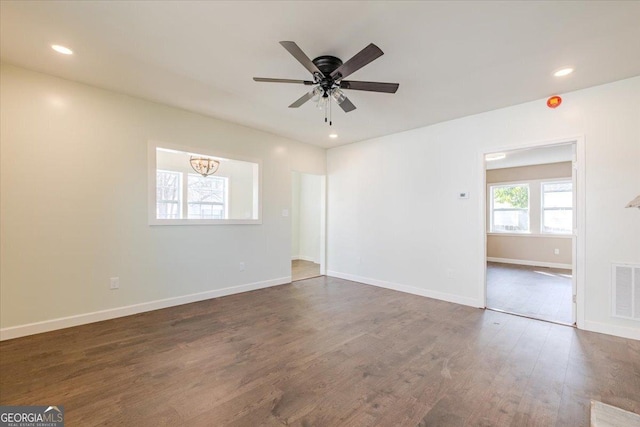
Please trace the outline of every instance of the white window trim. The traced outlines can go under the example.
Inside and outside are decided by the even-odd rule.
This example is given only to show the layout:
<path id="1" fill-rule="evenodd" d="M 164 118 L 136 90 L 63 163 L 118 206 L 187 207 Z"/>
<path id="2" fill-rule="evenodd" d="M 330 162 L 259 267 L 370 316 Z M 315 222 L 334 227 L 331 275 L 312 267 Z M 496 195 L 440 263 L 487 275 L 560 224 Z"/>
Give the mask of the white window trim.
<path id="1" fill-rule="evenodd" d="M 254 224 L 262 224 L 262 189 L 263 185 L 262 176 L 262 160 L 254 158 L 225 153 L 219 151 L 201 147 L 192 147 L 181 145 L 166 143 L 159 141 L 149 140 L 147 145 L 148 175 L 147 173 L 148 189 L 148 224 L 153 226 L 160 225 L 231 225 Z M 156 148 L 162 148 L 171 149 L 179 151 L 191 152 L 213 157 L 219 157 L 249 162 L 254 163 L 258 165 L 257 183 L 258 187 L 257 200 L 254 201 L 254 206 L 257 213 L 257 219 L 189 219 L 185 218 L 177 219 L 157 219 L 156 214 Z"/>
<path id="2" fill-rule="evenodd" d="M 544 234 L 536 233 L 517 233 L 487 232 L 486 234 L 489 236 L 520 237 L 545 238 L 555 238 L 564 239 L 568 238 L 568 239 L 572 238 L 572 234 L 554 234 L 548 233 Z"/>
<path id="3" fill-rule="evenodd" d="M 485 234 L 491 236 L 536 237 L 559 238 L 573 238 L 573 231 L 568 234 L 543 232 L 542 219 L 543 210 L 542 207 L 542 183 L 549 183 L 572 182 L 572 177 L 567 177 L 563 178 L 551 178 L 496 182 L 486 183 L 485 193 L 487 210 L 486 215 Z M 530 189 L 529 196 L 530 201 L 529 208 L 530 232 L 506 232 L 492 231 L 492 202 L 491 186 L 521 185 L 528 184 Z M 536 223 L 538 221 L 537 228 L 532 227 L 534 220 L 531 209 L 532 189 L 535 185 L 540 193 L 539 207 L 540 211 L 537 214 Z"/>

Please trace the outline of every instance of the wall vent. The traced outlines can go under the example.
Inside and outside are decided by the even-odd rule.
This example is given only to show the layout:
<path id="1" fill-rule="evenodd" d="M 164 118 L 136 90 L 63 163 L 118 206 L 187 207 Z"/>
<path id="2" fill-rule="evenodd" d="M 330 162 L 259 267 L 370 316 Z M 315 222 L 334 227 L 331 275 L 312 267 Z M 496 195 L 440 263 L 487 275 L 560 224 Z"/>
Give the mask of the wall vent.
<path id="1" fill-rule="evenodd" d="M 612 316 L 616 317 L 636 320 L 640 321 L 640 265 L 616 263 L 612 265 Z"/>

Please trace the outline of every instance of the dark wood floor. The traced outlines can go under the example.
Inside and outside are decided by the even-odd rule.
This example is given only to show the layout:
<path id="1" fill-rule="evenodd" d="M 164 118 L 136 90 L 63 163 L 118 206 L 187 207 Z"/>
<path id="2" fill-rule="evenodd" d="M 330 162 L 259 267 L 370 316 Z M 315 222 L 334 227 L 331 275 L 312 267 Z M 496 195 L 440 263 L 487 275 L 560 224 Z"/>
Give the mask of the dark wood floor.
<path id="1" fill-rule="evenodd" d="M 320 274 L 320 264 L 315 263 L 310 261 L 302 260 L 292 260 L 292 281 L 296 281 L 319 276 Z"/>
<path id="2" fill-rule="evenodd" d="M 155 426 L 161 425 L 218 426 L 298 425 L 303 426 L 588 426 L 589 398 L 640 413 L 640 342 L 580 331 L 573 328 L 454 304 L 336 279 L 321 277 L 285 285 L 0 343 L 0 402 L 5 405 L 64 405 L 68 426 L 116 425 Z"/>
<path id="3" fill-rule="evenodd" d="M 487 306 L 493 308 L 541 319 L 568 324 L 573 324 L 572 303 L 572 270 L 487 262 Z"/>

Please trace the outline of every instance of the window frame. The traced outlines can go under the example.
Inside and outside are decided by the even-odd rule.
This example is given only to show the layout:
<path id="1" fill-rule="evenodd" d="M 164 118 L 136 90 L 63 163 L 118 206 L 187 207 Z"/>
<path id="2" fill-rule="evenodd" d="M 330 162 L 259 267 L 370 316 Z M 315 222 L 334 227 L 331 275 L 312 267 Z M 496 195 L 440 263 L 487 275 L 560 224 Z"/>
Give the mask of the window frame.
<path id="1" fill-rule="evenodd" d="M 546 180 L 540 180 L 540 229 L 539 231 L 541 235 L 550 236 L 569 236 L 573 235 L 574 229 L 574 217 L 573 213 L 574 209 L 574 196 L 573 179 L 553 179 L 549 180 L 545 179 Z M 544 186 L 547 184 L 571 184 L 572 201 L 570 210 L 571 214 L 572 224 L 571 229 L 567 232 L 559 232 L 545 231 L 544 218 L 545 210 L 558 210 L 562 208 L 554 209 L 545 209 L 545 204 L 544 200 L 545 196 Z"/>
<path id="2" fill-rule="evenodd" d="M 184 216 L 183 201 L 184 187 L 183 183 L 184 179 L 183 173 L 178 171 L 174 171 L 162 169 L 156 169 L 156 219 L 158 214 L 157 207 L 159 203 L 176 203 L 179 217 L 175 219 L 179 219 Z M 167 173 L 177 175 L 178 181 L 177 187 L 178 197 L 177 201 L 165 200 L 164 199 L 159 201 L 157 199 L 157 172 L 163 173 Z M 162 218 L 161 220 L 174 219 L 172 218 Z"/>
<path id="3" fill-rule="evenodd" d="M 518 235 L 531 235 L 531 183 L 528 181 L 521 181 L 523 182 L 501 183 L 492 183 L 488 184 L 489 202 L 489 233 L 503 235 L 511 234 Z M 519 187 L 526 187 L 528 195 L 527 208 L 513 208 L 509 209 L 501 208 L 496 209 L 499 211 L 527 211 L 528 223 L 528 229 L 523 231 L 515 230 L 494 230 L 494 213 L 496 210 L 494 207 L 494 189 L 502 187 Z"/>
<path id="4" fill-rule="evenodd" d="M 220 151 L 201 147 L 192 147 L 150 140 L 147 143 L 147 164 L 148 210 L 148 224 L 152 226 L 159 225 L 229 225 L 262 224 L 262 189 L 263 185 L 262 172 L 263 167 L 261 159 L 225 153 Z M 194 153 L 198 153 L 202 155 L 254 163 L 257 167 L 257 174 L 254 174 L 254 184 L 257 184 L 257 193 L 254 189 L 254 210 L 257 218 L 247 219 L 186 219 L 188 200 L 181 204 L 181 213 L 183 217 L 178 219 L 157 219 L 156 173 L 157 169 L 156 152 L 158 148 Z M 181 199 L 186 198 L 187 177 L 182 177 Z M 227 190 L 225 194 L 225 209 L 229 209 L 230 196 L 228 191 L 229 180 L 227 180 Z M 227 211 L 224 216 L 229 216 Z"/>

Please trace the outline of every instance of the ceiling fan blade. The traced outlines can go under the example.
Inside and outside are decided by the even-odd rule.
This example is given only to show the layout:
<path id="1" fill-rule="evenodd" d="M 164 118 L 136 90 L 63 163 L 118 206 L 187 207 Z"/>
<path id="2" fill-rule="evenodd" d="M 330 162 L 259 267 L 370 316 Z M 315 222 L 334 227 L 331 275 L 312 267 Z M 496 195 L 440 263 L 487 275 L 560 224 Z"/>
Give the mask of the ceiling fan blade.
<path id="1" fill-rule="evenodd" d="M 344 89 L 378 92 L 390 93 L 394 93 L 399 89 L 399 84 L 395 83 L 372 82 L 360 81 L 351 81 L 341 80 L 340 87 Z"/>
<path id="2" fill-rule="evenodd" d="M 316 73 L 323 75 L 321 71 L 317 67 L 305 53 L 301 49 L 295 42 L 291 41 L 281 41 L 280 44 L 293 56 L 310 72 L 313 74 Z"/>
<path id="3" fill-rule="evenodd" d="M 343 102 L 339 104 L 339 105 L 343 110 L 346 114 L 347 113 L 356 109 L 355 105 L 347 98 L 345 98 Z"/>
<path id="4" fill-rule="evenodd" d="M 342 78 L 346 77 L 356 71 L 383 55 L 382 50 L 372 43 L 366 47 L 331 73 L 331 77 L 335 79 L 340 75 Z"/>
<path id="5" fill-rule="evenodd" d="M 289 79 L 284 79 L 268 78 L 254 77 L 253 80 L 257 82 L 263 82 L 284 83 L 291 83 L 308 85 L 312 85 L 315 83 L 312 81 L 301 80 Z"/>
<path id="6" fill-rule="evenodd" d="M 312 90 L 301 97 L 289 106 L 289 108 L 298 108 L 312 98 L 314 94 Z"/>

